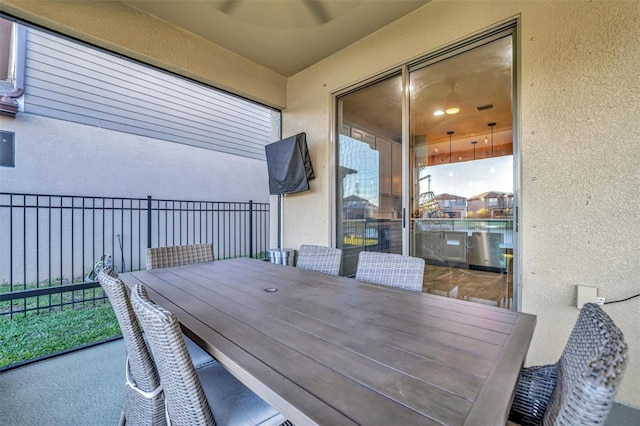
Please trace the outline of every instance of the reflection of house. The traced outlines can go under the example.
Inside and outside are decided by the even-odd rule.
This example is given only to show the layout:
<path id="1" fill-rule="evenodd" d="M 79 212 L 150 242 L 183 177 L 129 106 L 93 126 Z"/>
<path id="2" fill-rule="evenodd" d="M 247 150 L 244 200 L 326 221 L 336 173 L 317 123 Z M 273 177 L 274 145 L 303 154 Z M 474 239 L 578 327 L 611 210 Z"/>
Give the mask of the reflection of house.
<path id="1" fill-rule="evenodd" d="M 474 196 L 467 199 L 467 216 L 472 217 L 499 218 L 509 216 L 513 205 L 513 194 L 495 191 L 490 191 Z"/>
<path id="2" fill-rule="evenodd" d="M 509 217 L 509 218 L 513 216 L 513 193 L 507 193 L 502 196 L 503 209 L 503 217 Z"/>
<path id="3" fill-rule="evenodd" d="M 371 210 L 376 207 L 367 200 L 362 198 L 355 195 L 351 195 L 343 199 L 343 205 L 344 219 L 362 219 L 366 218 L 371 217 Z"/>
<path id="4" fill-rule="evenodd" d="M 444 217 L 455 218 L 461 218 L 465 216 L 466 204 L 466 198 L 459 196 L 445 193 L 434 196 L 437 201 Z"/>

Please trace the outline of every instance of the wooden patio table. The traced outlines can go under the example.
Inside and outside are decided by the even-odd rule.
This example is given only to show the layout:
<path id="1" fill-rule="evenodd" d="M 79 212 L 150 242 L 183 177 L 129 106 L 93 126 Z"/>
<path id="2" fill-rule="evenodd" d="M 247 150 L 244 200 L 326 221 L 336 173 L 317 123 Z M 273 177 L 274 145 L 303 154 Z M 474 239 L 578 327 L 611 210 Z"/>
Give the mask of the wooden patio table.
<path id="1" fill-rule="evenodd" d="M 515 385 L 529 347 L 536 321 L 536 316 L 428 294 L 401 290 L 247 258 L 239 258 L 184 266 L 125 273 L 120 276 L 127 285 L 143 284 L 155 302 L 176 314 L 185 332 L 225 366 L 236 377 L 298 426 L 308 424 L 331 425 L 428 425 L 432 424 L 485 426 L 505 424 Z"/>

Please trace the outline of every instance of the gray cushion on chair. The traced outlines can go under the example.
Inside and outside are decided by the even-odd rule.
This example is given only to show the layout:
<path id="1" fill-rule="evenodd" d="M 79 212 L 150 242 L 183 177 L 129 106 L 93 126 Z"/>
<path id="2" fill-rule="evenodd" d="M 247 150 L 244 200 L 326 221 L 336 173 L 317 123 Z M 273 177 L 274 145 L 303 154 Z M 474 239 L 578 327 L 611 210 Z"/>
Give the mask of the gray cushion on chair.
<path id="1" fill-rule="evenodd" d="M 198 369 L 218 361 L 209 354 L 196 343 L 185 334 L 183 334 L 184 339 L 193 364 L 196 369 Z"/>
<path id="2" fill-rule="evenodd" d="M 197 373 L 203 387 L 218 426 L 223 425 L 235 426 L 254 425 L 272 425 L 276 426 L 282 424 L 286 419 L 273 408 L 248 389 L 218 362 L 209 366 L 199 369 Z"/>

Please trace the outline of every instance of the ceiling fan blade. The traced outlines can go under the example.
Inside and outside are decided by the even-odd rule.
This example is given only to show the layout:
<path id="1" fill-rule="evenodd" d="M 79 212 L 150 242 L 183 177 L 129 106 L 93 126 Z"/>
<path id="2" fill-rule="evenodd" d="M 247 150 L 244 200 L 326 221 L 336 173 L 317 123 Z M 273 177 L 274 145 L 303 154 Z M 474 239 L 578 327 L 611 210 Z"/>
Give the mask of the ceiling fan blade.
<path id="1" fill-rule="evenodd" d="M 220 12 L 227 14 L 232 14 L 233 10 L 238 6 L 239 0 L 225 0 L 220 2 L 218 3 L 220 3 L 218 7 L 217 7 Z"/>
<path id="2" fill-rule="evenodd" d="M 317 22 L 321 24 L 327 23 L 333 19 L 328 12 L 324 5 L 318 0 L 303 0 L 303 3 L 309 8 Z"/>

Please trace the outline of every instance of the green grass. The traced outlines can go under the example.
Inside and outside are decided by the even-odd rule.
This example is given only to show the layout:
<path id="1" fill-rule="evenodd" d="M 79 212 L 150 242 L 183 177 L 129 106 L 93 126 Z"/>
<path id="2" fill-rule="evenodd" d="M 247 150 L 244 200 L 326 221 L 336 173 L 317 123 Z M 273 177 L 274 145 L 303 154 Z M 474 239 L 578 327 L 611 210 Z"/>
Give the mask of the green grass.
<path id="1" fill-rule="evenodd" d="M 111 305 L 107 303 L 95 307 L 79 309 L 68 309 L 57 312 L 10 319 L 7 315 L 0 317 L 0 368 L 38 357 L 51 354 L 108 338 L 119 336 L 121 332 Z"/>

